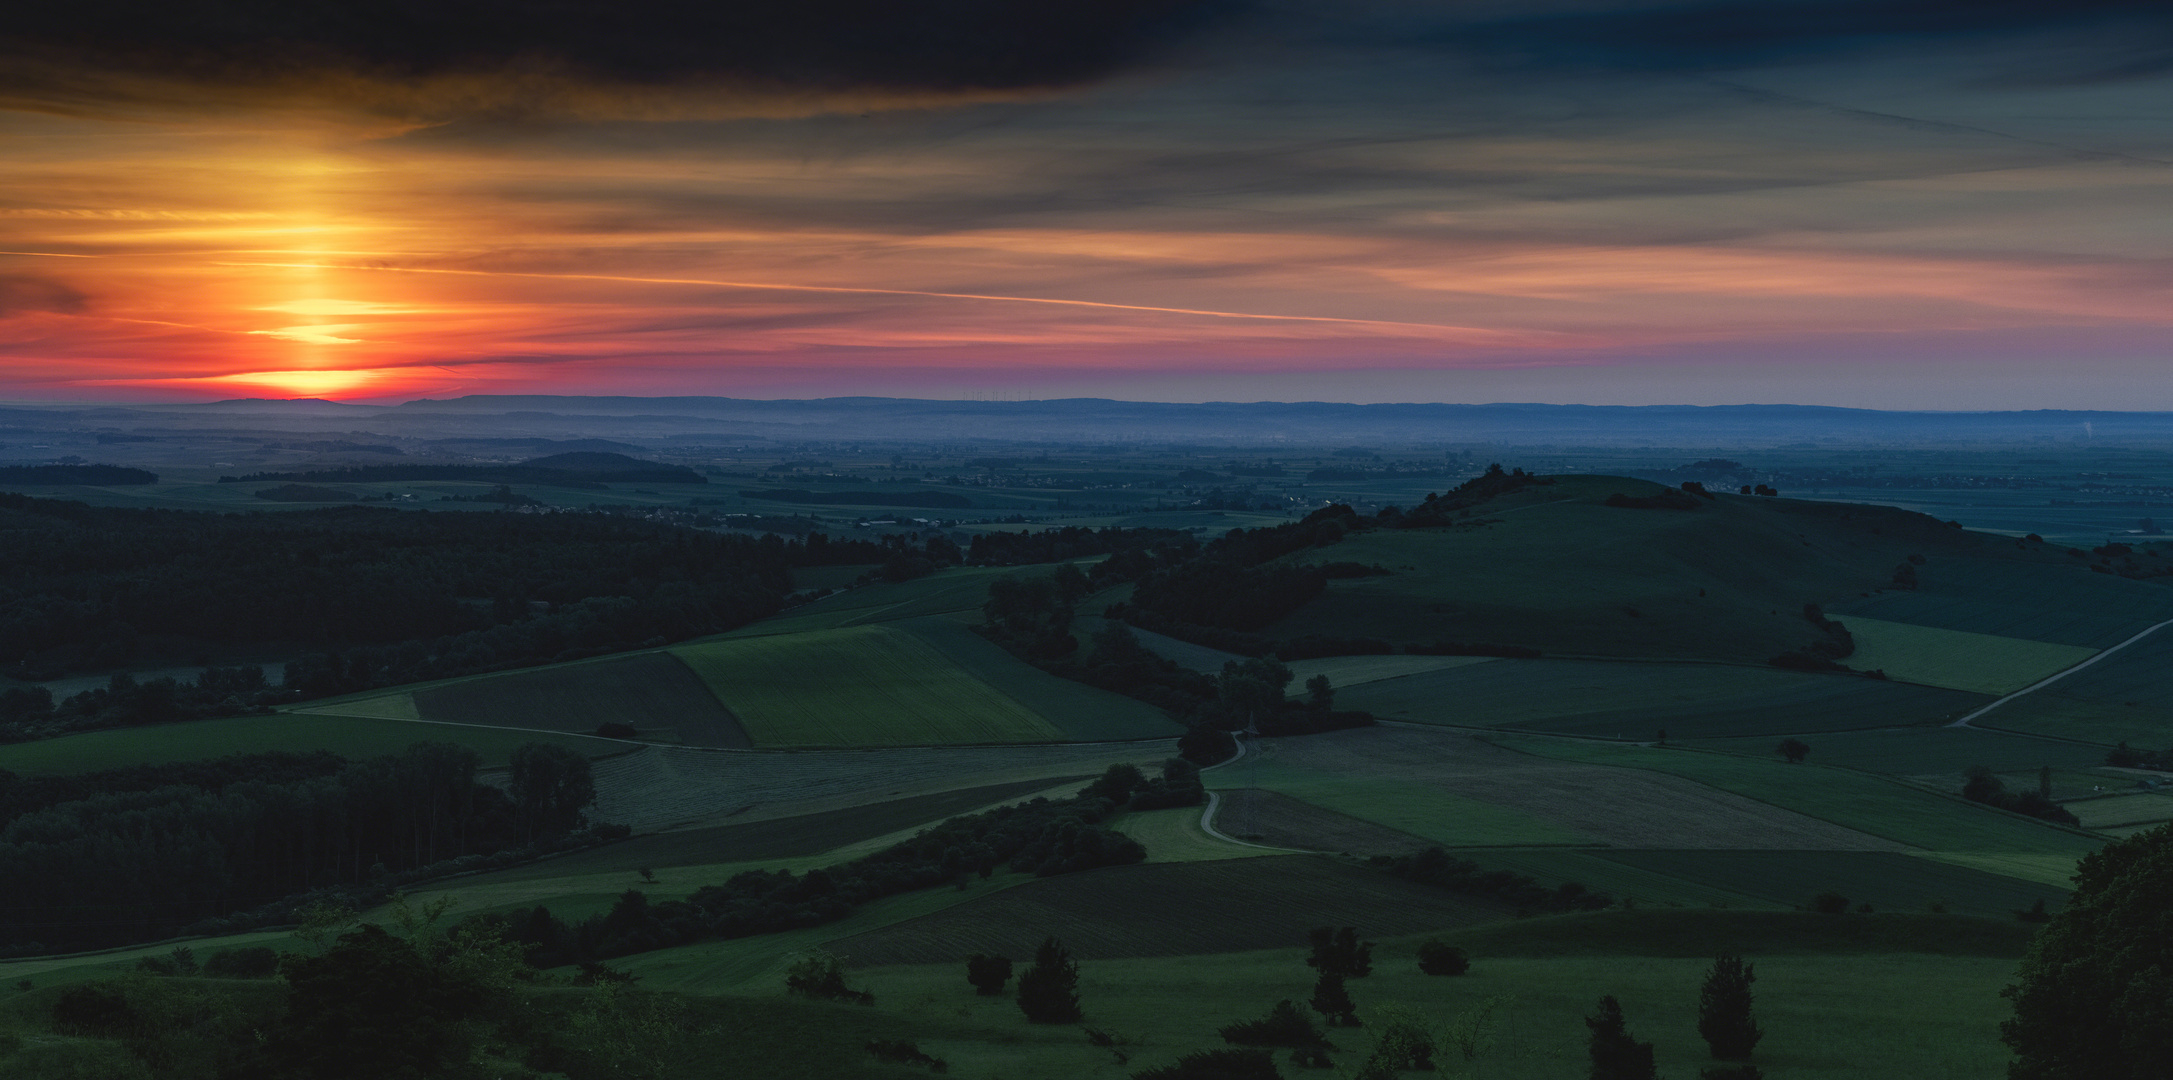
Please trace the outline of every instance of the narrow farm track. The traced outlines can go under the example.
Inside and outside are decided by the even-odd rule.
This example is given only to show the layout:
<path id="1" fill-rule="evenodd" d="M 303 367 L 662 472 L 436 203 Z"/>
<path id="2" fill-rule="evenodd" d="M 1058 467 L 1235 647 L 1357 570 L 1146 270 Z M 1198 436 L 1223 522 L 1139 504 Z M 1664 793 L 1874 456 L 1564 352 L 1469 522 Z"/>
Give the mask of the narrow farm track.
<path id="1" fill-rule="evenodd" d="M 752 820 L 818 811 L 839 805 L 1032 779 L 1094 774 L 1122 761 L 1150 769 L 1174 754 L 1174 739 L 1141 742 L 798 752 L 704 751 L 654 746 L 594 763 L 596 818 L 648 830 L 731 819 Z"/>
<path id="2" fill-rule="evenodd" d="M 1969 728 L 1974 720 L 1991 712 L 2007 702 L 2044 688 L 2085 669 L 2173 624 L 2173 618 L 2155 624 L 2077 664 L 2040 681 L 2006 695 L 1964 716 L 1947 726 L 1958 728 Z"/>

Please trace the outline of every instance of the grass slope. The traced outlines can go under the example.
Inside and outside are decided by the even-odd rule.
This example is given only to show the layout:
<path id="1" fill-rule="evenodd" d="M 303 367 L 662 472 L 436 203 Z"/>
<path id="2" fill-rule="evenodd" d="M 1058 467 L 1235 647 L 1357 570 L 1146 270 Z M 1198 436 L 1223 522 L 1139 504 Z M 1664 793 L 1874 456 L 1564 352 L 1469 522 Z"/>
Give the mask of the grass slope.
<path id="1" fill-rule="evenodd" d="M 2015 691 L 2090 658 L 2096 651 L 2086 646 L 2066 645 L 1901 623 L 1853 615 L 1841 620 L 1853 637 L 1857 647 L 1846 663 L 1857 670 L 1883 670 L 1891 679 L 1984 694 L 2003 694 Z"/>
<path id="2" fill-rule="evenodd" d="M 1802 619 L 1803 604 L 1865 594 L 1888 583 L 1895 566 L 1910 553 L 1927 554 L 1926 578 L 1975 575 L 1979 563 L 2060 558 L 2040 551 L 2024 551 L 1891 508 L 1727 495 L 1691 511 L 1608 507 L 1603 502 L 1613 492 L 1638 495 L 1660 490 L 1649 482 L 1612 477 L 1570 476 L 1487 503 L 1465 527 L 1370 532 L 1292 559 L 1380 564 L 1394 574 L 1331 581 L 1325 593 L 1267 631 L 1282 637 L 1311 633 L 1421 642 L 1443 639 L 1504 642 L 1570 655 L 1717 659 L 1755 664 L 1813 641 L 1817 632 Z"/>
<path id="3" fill-rule="evenodd" d="M 1154 707 L 1128 697 L 1051 675 L 1011 655 L 955 618 L 924 617 L 893 624 L 941 653 L 948 661 L 1049 721 L 1070 740 L 1091 741 L 1160 738 L 1182 735 L 1184 728 Z"/>
<path id="4" fill-rule="evenodd" d="M 2083 560 L 2054 555 L 2045 559 L 1985 558 L 1950 563 L 1934 557 L 1920 571 L 1920 587 L 1827 603 L 1828 615 L 1856 615 L 1894 622 L 2100 649 L 2114 645 L 2149 625 L 2173 617 L 2173 588 L 2089 572 Z"/>
<path id="5" fill-rule="evenodd" d="M 1368 710 L 1388 719 L 1459 726 L 1515 728 L 1610 738 L 1650 739 L 1663 728 L 1671 739 L 1803 732 L 1944 722 L 1992 699 L 1982 695 L 1837 675 L 1794 672 L 1763 666 L 1542 659 L 1506 660 L 1410 675 L 1357 686 L 1337 695 L 1339 707 Z"/>
<path id="6" fill-rule="evenodd" d="M 1817 733 L 1805 737 L 1813 762 L 1886 774 L 1935 779 L 1958 790 L 1964 769 L 1980 763 L 2000 772 L 2033 769 L 2047 764 L 2059 769 L 2100 765 L 2105 754 L 2101 748 L 2084 744 L 2023 736 L 1996 731 L 1942 726 Z M 1763 736 L 1689 741 L 1687 745 L 1763 759 L 1775 756 L 1778 739 Z"/>
<path id="7" fill-rule="evenodd" d="M 1218 770 L 1205 775 L 1212 787 L 1260 788 L 1449 847 L 1523 846 L 1589 843 L 1591 838 L 1516 810 L 1459 795 L 1425 779 L 1326 773 L 1280 760 L 1246 763 L 1242 770 Z"/>
<path id="8" fill-rule="evenodd" d="M 420 741 L 448 742 L 477 751 L 487 768 L 505 765 L 517 747 L 532 742 L 560 744 L 592 757 L 624 753 L 626 745 L 608 740 L 488 728 L 351 717 L 292 714 L 279 714 L 198 721 L 78 734 L 34 742 L 0 746 L 0 768 L 21 775 L 64 775 L 140 765 L 204 759 L 246 752 L 328 750 L 354 759 L 397 753 Z"/>
<path id="9" fill-rule="evenodd" d="M 1921 922 L 1881 927 L 1862 944 L 1807 928 L 1788 936 L 1815 947 L 1767 953 L 1754 944 L 1781 919 L 1812 920 L 1815 916 L 1759 913 L 1759 921 L 1723 922 L 1716 927 L 1742 933 L 1757 971 L 1757 1014 L 1768 1034 L 1756 1057 L 1768 1075 L 1801 1080 L 1979 1080 L 1999 1073 L 2007 1059 L 1996 1029 L 2007 1011 L 1998 989 L 2013 977 L 2013 953 L 1917 952 L 1909 938 L 1969 944 L 1996 937 L 1976 920 L 1944 933 Z M 1027 1025 L 1009 998 L 976 998 L 957 964 L 890 966 L 859 972 L 856 980 L 877 994 L 877 1010 L 925 1023 L 923 1048 L 950 1061 L 949 1075 L 963 1078 L 1054 1077 L 1118 1080 L 1195 1050 L 1223 1046 L 1215 1030 L 1235 1020 L 1257 1018 L 1279 999 L 1307 1000 L 1313 980 L 1301 947 L 1219 955 L 1082 961 L 1080 994 L 1088 1026 L 1122 1036 L 1128 1062 L 1086 1043 L 1075 1028 Z M 1546 957 L 1498 956 L 1483 945 L 1496 930 L 1559 931 L 1530 919 L 1440 935 L 1476 947 L 1473 974 L 1462 978 L 1428 978 L 1415 969 L 1416 938 L 1379 940 L 1374 974 L 1347 986 L 1362 1018 L 1379 1018 L 1391 1005 L 1410 1010 L 1431 1026 L 1445 1024 L 1489 998 L 1503 998 L 1494 1045 L 1474 1062 L 1449 1054 L 1441 1074 L 1507 1080 L 1559 1080 L 1588 1072 L 1583 1021 L 1603 993 L 1620 997 L 1635 1037 L 1655 1042 L 1660 1076 L 1693 1077 L 1712 1063 L 1696 1030 L 1698 988 L 1712 952 L 1702 949 L 1654 956 L 1599 944 Z M 1711 942 L 1682 933 L 1682 915 L 1665 913 L 1676 934 L 1642 933 L 1625 924 L 1601 924 L 1579 934 L 1659 950 L 1683 940 Z M 1339 1066 L 1355 1067 L 1371 1043 L 1365 1029 L 1333 1032 Z M 1868 925 L 1887 916 L 1850 917 Z"/>
<path id="10" fill-rule="evenodd" d="M 1065 733 L 1019 702 L 984 683 L 915 636 L 886 626 L 861 626 L 844 629 L 712 642 L 674 650 L 735 713 L 757 747 L 845 747 L 1017 743 L 1063 740 Z"/>
<path id="11" fill-rule="evenodd" d="M 636 728 L 639 737 L 705 747 L 750 748 L 749 736 L 705 684 L 676 657 L 666 652 L 645 652 L 614 658 L 446 683 L 414 691 L 411 696 L 420 717 L 425 720 L 586 733 L 605 723 L 624 723 Z"/>
<path id="12" fill-rule="evenodd" d="M 1675 749 L 1614 745 L 1562 739 L 1505 736 L 1495 739 L 1502 746 L 1543 757 L 1650 770 L 1671 774 L 1929 851 L 2041 854 L 2075 859 L 2099 846 L 2087 836 L 1852 770 Z"/>
<path id="13" fill-rule="evenodd" d="M 1784 906 L 1807 906 L 1814 895 L 1832 890 L 1855 904 L 1870 904 L 1877 910 L 1924 912 L 1936 902 L 1957 913 L 2008 917 L 2041 899 L 2056 910 L 2070 890 L 1905 854 L 1886 852 L 1824 852 L 1615 850 L 1595 853 L 1600 857 L 1659 874 L 1743 894 Z"/>

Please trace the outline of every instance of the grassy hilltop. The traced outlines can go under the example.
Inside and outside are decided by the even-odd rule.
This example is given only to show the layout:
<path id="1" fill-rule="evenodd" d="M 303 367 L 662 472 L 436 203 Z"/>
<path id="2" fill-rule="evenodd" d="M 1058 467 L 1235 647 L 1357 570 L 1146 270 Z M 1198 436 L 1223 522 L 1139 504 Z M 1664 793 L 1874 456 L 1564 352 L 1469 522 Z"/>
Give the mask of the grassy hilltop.
<path id="1" fill-rule="evenodd" d="M 697 1009 L 783 1041 L 737 1063 L 733 1075 L 927 1075 L 868 1055 L 867 1039 L 911 1038 L 960 1077 L 1119 1077 L 1221 1044 L 1215 1029 L 1309 994 L 1306 930 L 1348 924 L 1378 941 L 1376 974 L 1349 984 L 1361 1017 L 1410 1012 L 1437 1026 L 1493 1008 L 1496 1038 L 1473 1058 L 1443 1057 L 1446 1074 L 1556 1078 L 1581 1069 L 1584 1012 L 1614 993 L 1669 1075 L 1690 1076 L 1705 1062 L 1694 1027 L 1698 978 L 1714 950 L 1739 949 L 1757 963 L 1768 1077 L 1983 1077 L 2001 1068 L 1999 992 L 2034 927 L 2016 913 L 2060 906 L 2074 862 L 2110 837 L 2173 818 L 2173 802 L 2103 762 L 2112 744 L 2173 745 L 2173 637 L 2127 640 L 2173 615 L 2173 589 L 2142 578 L 2165 557 L 2149 550 L 2094 553 L 1967 531 L 1905 510 L 1732 494 L 1675 497 L 1645 480 L 1565 475 L 1481 501 L 1429 528 L 1363 527 L 1262 563 L 1271 570 L 1358 564 L 1268 623 L 1136 633 L 1175 664 L 1218 673 L 1235 641 L 1379 641 L 1391 651 L 1298 660 L 1291 689 L 1325 675 L 1338 709 L 1371 712 L 1382 724 L 1245 742 L 1240 756 L 1203 772 L 1208 806 L 1118 810 L 1103 824 L 1145 847 L 1144 862 L 1044 876 L 1008 869 L 881 897 L 795 929 L 637 950 L 608 960 L 645 990 L 693 995 Z M 1050 575 L 1048 567 L 944 569 L 909 581 L 857 585 L 722 636 L 633 653 L 309 702 L 279 716 L 102 732 L 0 749 L 0 767 L 27 774 L 81 772 L 185 753 L 177 736 L 197 732 L 203 747 L 370 749 L 426 737 L 475 746 L 490 765 L 533 737 L 578 748 L 593 759 L 598 816 L 637 827 L 622 843 L 428 886 L 450 914 L 621 918 L 631 889 L 649 906 L 687 898 L 751 870 L 804 872 L 887 852 L 948 817 L 1072 793 L 1120 762 L 1153 774 L 1192 719 L 1064 678 L 974 632 L 992 582 Z M 963 977 L 967 955 L 999 952 L 1023 964 L 1046 935 L 1061 936 L 1083 966 L 1084 1025 L 1029 1025 L 1009 996 L 977 998 Z M 42 1032 L 38 1000 L 172 946 L 0 964 L 39 988 L 0 1016 L 0 1031 Z M 835 1006 L 783 994 L 787 970 L 815 952 L 835 955 L 873 1006 Z M 2011 792 L 2045 792 L 2082 823 L 2068 826 L 1961 796 L 1964 770 L 1982 764 Z M 1433 847 L 1538 891 L 1451 885 L 1390 870 Z M 1077 599 L 1072 633 L 1087 654 L 1111 604 L 1134 596 L 1129 580 Z M 1467 978 L 1420 976 L 1413 957 L 1429 937 L 1465 947 L 1475 960 Z M 690 1035 L 670 1044 L 664 1076 L 710 1075 Z M 1339 1063 L 1362 1061 L 1371 1029 L 1338 1029 Z M 1533 896 L 1598 894 L 1603 910 L 1565 911 Z M 1435 643 L 1481 643 L 1511 656 L 1428 654 Z M 231 941 L 301 947 L 274 932 Z M 1811 911 L 1822 894 L 1843 899 L 1839 914 Z"/>

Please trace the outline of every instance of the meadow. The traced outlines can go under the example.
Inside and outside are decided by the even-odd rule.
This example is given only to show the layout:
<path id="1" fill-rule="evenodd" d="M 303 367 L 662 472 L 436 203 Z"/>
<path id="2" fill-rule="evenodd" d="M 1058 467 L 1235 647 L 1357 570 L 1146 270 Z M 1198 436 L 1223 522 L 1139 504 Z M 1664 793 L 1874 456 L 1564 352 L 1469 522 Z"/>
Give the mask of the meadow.
<path id="1" fill-rule="evenodd" d="M 2016 735 L 1974 726 L 1968 728 L 1918 727 L 1807 733 L 1802 741 L 1811 748 L 1808 761 L 1877 773 L 1926 779 L 1959 791 L 1962 771 L 1972 765 L 1985 765 L 1999 772 L 2030 770 L 2047 765 L 2057 768 L 2081 768 L 2102 764 L 2104 749 L 2084 743 Z M 1774 758 L 1779 740 L 1772 735 L 1685 741 L 1685 745 L 1763 759 Z"/>
<path id="2" fill-rule="evenodd" d="M 756 748 L 895 746 L 1059 741 L 1065 733 L 1035 712 L 968 673 L 920 638 L 889 626 L 859 626 L 841 629 L 718 641 L 673 650 L 737 716 Z"/>
<path id="3" fill-rule="evenodd" d="M 517 747 L 538 742 L 564 746 L 593 758 L 625 753 L 627 745 L 609 740 L 483 727 L 339 716 L 275 714 L 207 720 L 76 734 L 34 742 L 0 745 L 0 769 L 22 775 L 62 775 L 269 751 L 329 751 L 357 759 L 396 753 L 422 741 L 448 742 L 476 751 L 486 768 L 504 767 Z"/>
<path id="4" fill-rule="evenodd" d="M 1854 615 L 1840 620 L 1850 631 L 1856 647 L 1845 663 L 1858 670 L 1879 670 L 1899 681 L 1992 695 L 2011 693 L 2088 659 L 2097 652 L 2092 648 L 1894 622 Z"/>
<path id="5" fill-rule="evenodd" d="M 2084 560 L 2054 558 L 2049 561 L 1983 559 L 1949 569 L 1940 562 L 1926 563 L 1916 589 L 1885 591 L 1869 597 L 1837 600 L 1827 604 L 1828 616 L 1858 615 L 1892 622 L 2097 649 L 2114 646 L 2147 626 L 2173 617 L 2173 588 L 2088 572 Z"/>
<path id="6" fill-rule="evenodd" d="M 621 724 L 634 729 L 633 738 L 703 747 L 748 748 L 753 745 L 747 732 L 694 672 L 669 652 L 646 652 L 615 658 L 529 670 L 512 674 L 453 681 L 414 691 L 410 696 L 421 720 L 588 733 L 605 724 Z"/>
<path id="7" fill-rule="evenodd" d="M 1510 728 L 1618 739 L 1651 740 L 1663 729 L 1671 740 L 1904 726 L 1948 722 L 1993 699 L 1983 695 L 1839 675 L 1793 672 L 1766 666 L 1545 659 L 1509 660 L 1444 669 L 1359 685 L 1337 695 L 1339 707 L 1367 710 L 1387 719 L 1465 727 Z"/>

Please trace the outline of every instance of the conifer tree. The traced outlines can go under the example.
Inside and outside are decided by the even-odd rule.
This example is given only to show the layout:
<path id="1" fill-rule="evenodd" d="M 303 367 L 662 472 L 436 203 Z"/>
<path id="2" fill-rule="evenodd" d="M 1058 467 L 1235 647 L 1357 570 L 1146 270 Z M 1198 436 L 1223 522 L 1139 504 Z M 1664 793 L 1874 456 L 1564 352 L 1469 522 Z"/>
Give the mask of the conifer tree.
<path id="1" fill-rule="evenodd" d="M 1709 1045 L 1713 1059 L 1728 1061 L 1746 1061 L 1763 1034 L 1753 1015 L 1751 985 L 1755 980 L 1753 967 L 1734 954 L 1724 953 L 1717 957 L 1701 988 L 1698 1031 Z"/>
<path id="2" fill-rule="evenodd" d="M 1038 949 L 1034 963 L 1018 976 L 1018 1003 L 1029 1020 L 1036 1023 L 1069 1023 L 1079 1021 L 1083 1015 L 1077 994 L 1078 966 L 1058 940 L 1050 935 Z"/>

